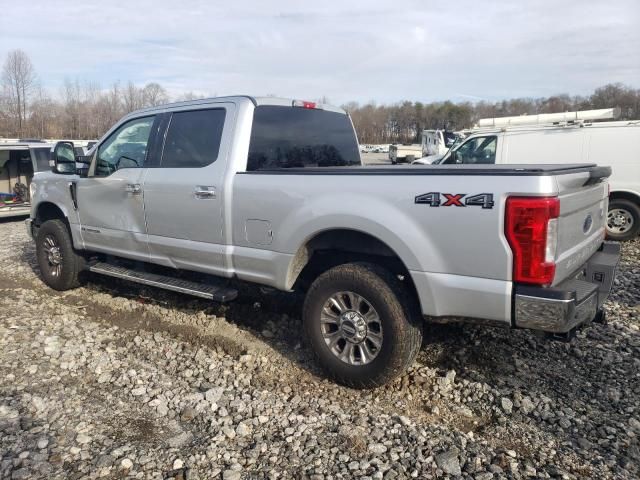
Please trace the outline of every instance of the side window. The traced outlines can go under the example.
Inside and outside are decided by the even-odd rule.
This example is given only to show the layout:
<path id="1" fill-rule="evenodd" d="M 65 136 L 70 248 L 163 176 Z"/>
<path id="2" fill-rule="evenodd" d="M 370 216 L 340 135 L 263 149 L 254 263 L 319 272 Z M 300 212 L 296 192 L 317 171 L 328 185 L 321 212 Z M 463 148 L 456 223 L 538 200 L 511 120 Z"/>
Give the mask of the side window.
<path id="1" fill-rule="evenodd" d="M 476 137 L 468 140 L 462 144 L 447 157 L 443 164 L 494 164 L 496 155 L 497 137 L 493 136 L 487 137 Z"/>
<path id="2" fill-rule="evenodd" d="M 125 168 L 140 168 L 144 166 L 147 150 L 147 146 L 151 130 L 155 117 L 152 116 L 134 119 L 124 124 L 120 127 L 104 142 L 98 148 L 95 172 L 95 176 L 107 176 L 120 169 Z"/>
<path id="3" fill-rule="evenodd" d="M 213 109 L 179 112 L 173 113 L 169 124 L 160 165 L 163 168 L 197 168 L 209 165 L 216 161 L 219 151 L 225 119 L 225 109 Z"/>

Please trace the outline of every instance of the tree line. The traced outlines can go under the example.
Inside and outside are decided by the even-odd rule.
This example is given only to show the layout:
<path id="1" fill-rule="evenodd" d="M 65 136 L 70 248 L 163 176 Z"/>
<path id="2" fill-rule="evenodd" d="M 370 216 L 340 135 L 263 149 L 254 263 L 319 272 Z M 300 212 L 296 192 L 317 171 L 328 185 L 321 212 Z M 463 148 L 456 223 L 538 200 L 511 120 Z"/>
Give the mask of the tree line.
<path id="1" fill-rule="evenodd" d="M 154 82 L 139 87 L 131 82 L 124 84 L 117 82 L 105 89 L 99 83 L 68 79 L 55 97 L 41 86 L 34 66 L 26 53 L 19 49 L 8 53 L 2 68 L 0 99 L 0 137 L 16 138 L 58 138 L 91 139 L 99 138 L 123 115 L 138 109 L 175 101 L 197 98 L 192 92 L 172 99 L 165 88 Z M 480 118 L 618 107 L 622 110 L 620 119 L 640 119 L 640 90 L 618 83 L 602 86 L 587 96 L 556 95 L 544 98 L 518 98 L 493 102 L 485 101 L 456 103 L 449 101 L 427 103 L 406 101 L 390 105 L 381 105 L 371 102 L 362 105 L 355 102 L 346 103 L 343 108 L 350 113 L 361 143 L 383 144 L 400 142 L 405 143 L 418 142 L 422 129 L 442 129 L 457 130 L 471 127 Z"/>
<path id="2" fill-rule="evenodd" d="M 378 105 L 372 102 L 362 105 L 351 103 L 343 106 L 351 115 L 359 137 L 360 143 L 383 144 L 399 142 L 406 143 L 419 142 L 422 130 L 427 129 L 438 129 L 459 130 L 472 127 L 480 118 L 485 118 L 596 109 L 619 107 L 621 112 L 619 120 L 633 120 L 640 119 L 640 90 L 618 83 L 606 85 L 596 89 L 591 95 L 585 96 L 556 95 L 544 98 L 520 98 L 490 102 L 486 101 L 454 103 L 450 101 L 427 103 L 406 101 L 392 105 Z"/>

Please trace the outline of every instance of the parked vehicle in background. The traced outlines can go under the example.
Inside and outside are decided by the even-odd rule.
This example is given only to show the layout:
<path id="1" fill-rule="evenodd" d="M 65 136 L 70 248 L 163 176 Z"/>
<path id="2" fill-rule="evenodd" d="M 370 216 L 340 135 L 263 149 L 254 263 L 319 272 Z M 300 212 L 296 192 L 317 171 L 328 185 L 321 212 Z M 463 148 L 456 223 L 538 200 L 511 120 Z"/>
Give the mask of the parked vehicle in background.
<path id="1" fill-rule="evenodd" d="M 466 140 L 452 149 L 439 163 L 444 164 L 502 164 L 539 163 L 550 164 L 588 162 L 611 166 L 609 209 L 607 219 L 607 233 L 611 239 L 623 241 L 636 238 L 640 232 L 640 120 L 630 121 L 593 121 L 613 118 L 617 115 L 615 109 L 599 110 L 489 119 L 482 119 Z"/>
<path id="2" fill-rule="evenodd" d="M 421 144 L 393 144 L 389 146 L 389 159 L 392 164 L 403 163 L 412 163 L 417 158 L 422 157 L 422 148 Z"/>
<path id="3" fill-rule="evenodd" d="M 50 171 L 50 152 L 53 145 L 36 140 L 28 139 L 28 141 L 19 141 L 11 143 L 0 143 L 0 218 L 28 215 L 30 211 L 30 186 L 35 172 Z"/>
<path id="4" fill-rule="evenodd" d="M 447 322 L 463 319 L 511 328 L 530 328 L 564 336 L 597 316 L 612 286 L 620 245 L 603 245 L 609 169 L 590 164 L 553 166 L 508 165 L 412 167 L 362 166 L 352 122 L 343 109 L 307 102 L 267 97 L 226 97 L 166 105 L 133 112 L 116 124 L 92 150 L 89 165 L 79 176 L 72 143 L 60 142 L 53 151 L 54 172 L 38 174 L 33 181 L 33 206 L 26 228 L 35 239 L 37 259 L 44 282 L 58 291 L 77 287 L 83 270 L 224 302 L 233 300 L 238 294 L 233 278 L 282 290 L 304 292 L 303 323 L 307 338 L 321 365 L 335 380 L 354 387 L 373 387 L 389 381 L 410 367 L 421 346 L 423 319 Z"/>
<path id="5" fill-rule="evenodd" d="M 423 130 L 421 138 L 422 142 L 422 156 L 425 157 L 438 156 L 436 155 L 444 156 L 448 150 L 458 142 L 461 137 L 461 133 L 447 130 L 438 130 Z"/>

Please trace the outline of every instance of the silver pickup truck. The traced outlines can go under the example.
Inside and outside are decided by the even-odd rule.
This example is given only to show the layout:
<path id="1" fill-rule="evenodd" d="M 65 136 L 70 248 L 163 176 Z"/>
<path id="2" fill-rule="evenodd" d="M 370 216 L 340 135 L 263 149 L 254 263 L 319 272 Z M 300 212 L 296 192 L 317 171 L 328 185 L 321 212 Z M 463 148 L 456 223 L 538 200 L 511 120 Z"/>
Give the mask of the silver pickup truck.
<path id="1" fill-rule="evenodd" d="M 52 172 L 38 173 L 31 185 L 32 211 L 26 227 L 35 240 L 42 278 L 52 289 L 65 290 L 77 286 L 84 270 L 223 302 L 235 299 L 237 279 L 287 291 L 303 291 L 306 296 L 302 314 L 306 336 L 322 367 L 337 381 L 356 387 L 373 387 L 387 382 L 408 369 L 420 349 L 424 321 L 472 321 L 513 328 L 530 328 L 561 336 L 599 317 L 611 287 L 619 255 L 618 244 L 604 244 L 609 168 L 593 165 L 361 166 L 356 136 L 349 116 L 340 109 L 315 103 L 272 98 L 228 97 L 172 104 L 138 111 L 126 116 L 102 138 L 80 165 L 70 142 L 59 142 L 52 151 Z"/>

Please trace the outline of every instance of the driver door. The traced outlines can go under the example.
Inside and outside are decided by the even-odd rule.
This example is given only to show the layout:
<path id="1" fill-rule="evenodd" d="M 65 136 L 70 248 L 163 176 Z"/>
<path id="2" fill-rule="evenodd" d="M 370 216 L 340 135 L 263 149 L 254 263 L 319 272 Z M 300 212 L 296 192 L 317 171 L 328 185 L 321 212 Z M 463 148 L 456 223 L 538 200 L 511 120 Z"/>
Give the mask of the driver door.
<path id="1" fill-rule="evenodd" d="M 158 116 L 144 116 L 127 121 L 115 129 L 97 148 L 86 178 L 79 178 L 76 185 L 78 210 L 81 227 L 81 235 L 86 249 L 144 261 L 149 257 L 142 187 L 147 168 L 155 162 L 150 152 L 158 129 Z"/>

